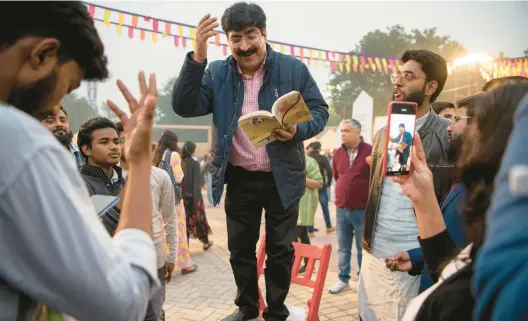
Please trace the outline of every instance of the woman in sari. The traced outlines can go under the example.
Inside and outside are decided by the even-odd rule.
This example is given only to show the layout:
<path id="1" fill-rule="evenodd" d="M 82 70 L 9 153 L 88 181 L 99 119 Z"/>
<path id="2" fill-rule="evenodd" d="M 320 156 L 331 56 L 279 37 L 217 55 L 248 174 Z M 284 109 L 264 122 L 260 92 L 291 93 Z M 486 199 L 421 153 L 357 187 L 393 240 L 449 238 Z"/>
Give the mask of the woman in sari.
<path id="1" fill-rule="evenodd" d="M 191 237 L 199 240 L 203 245 L 203 250 L 208 250 L 213 244 L 213 242 L 209 240 L 209 236 L 212 232 L 208 223 L 205 212 L 203 199 L 201 191 L 201 176 L 200 165 L 193 157 L 197 146 L 192 142 L 186 142 L 182 149 L 182 165 L 184 173 L 184 177 L 182 183 L 182 187 L 184 204 L 187 220 L 187 238 Z"/>
<path id="2" fill-rule="evenodd" d="M 192 261 L 186 236 L 187 232 L 186 215 L 182 200 L 181 184 L 184 177 L 178 145 L 178 136 L 173 132 L 166 129 L 161 136 L 156 147 L 153 161 L 154 165 L 163 169 L 168 173 L 174 186 L 175 192 L 176 213 L 178 222 L 178 266 L 181 270 L 182 274 L 187 274 L 196 271 L 198 267 Z"/>

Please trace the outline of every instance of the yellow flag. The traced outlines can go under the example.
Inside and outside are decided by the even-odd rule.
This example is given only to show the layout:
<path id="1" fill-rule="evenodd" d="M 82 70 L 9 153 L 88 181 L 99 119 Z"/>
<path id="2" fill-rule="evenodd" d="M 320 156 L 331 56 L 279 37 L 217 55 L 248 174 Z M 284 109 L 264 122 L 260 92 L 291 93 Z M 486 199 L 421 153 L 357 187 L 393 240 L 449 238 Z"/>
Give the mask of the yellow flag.
<path id="1" fill-rule="evenodd" d="M 119 37 L 120 35 L 121 37 L 122 31 L 122 25 L 118 24 L 116 27 L 116 31 Z"/>
<path id="2" fill-rule="evenodd" d="M 323 52 L 322 51 L 318 51 L 318 58 L 319 60 L 323 60 Z"/>
<path id="3" fill-rule="evenodd" d="M 121 11 L 118 15 L 118 23 L 119 25 L 123 25 L 124 23 L 124 13 L 121 13 Z"/>
<path id="4" fill-rule="evenodd" d="M 309 49 L 309 56 L 312 60 L 313 58 L 313 50 L 311 49 Z"/>
<path id="5" fill-rule="evenodd" d="M 280 52 L 283 53 L 284 53 L 284 46 L 282 43 L 280 46 Z"/>
<path id="6" fill-rule="evenodd" d="M 152 32 L 152 41 L 155 43 L 157 43 L 157 34 L 156 32 Z"/>
<path id="7" fill-rule="evenodd" d="M 193 41 L 195 39 L 196 31 L 196 29 L 194 28 L 190 28 L 190 37 Z"/>
<path id="8" fill-rule="evenodd" d="M 347 54 L 345 57 L 346 63 L 346 69 L 348 73 L 350 73 L 351 67 L 351 59 L 350 55 Z"/>
<path id="9" fill-rule="evenodd" d="M 178 25 L 178 35 L 180 36 L 184 36 L 183 33 L 183 27 L 182 25 Z"/>
<path id="10" fill-rule="evenodd" d="M 269 43 L 272 49 L 275 50 L 275 43 L 270 43 L 272 42 Z"/>
<path id="11" fill-rule="evenodd" d="M 103 18 L 104 24 L 108 27 L 110 27 L 111 22 L 110 21 L 111 11 L 107 9 L 105 9 Z"/>

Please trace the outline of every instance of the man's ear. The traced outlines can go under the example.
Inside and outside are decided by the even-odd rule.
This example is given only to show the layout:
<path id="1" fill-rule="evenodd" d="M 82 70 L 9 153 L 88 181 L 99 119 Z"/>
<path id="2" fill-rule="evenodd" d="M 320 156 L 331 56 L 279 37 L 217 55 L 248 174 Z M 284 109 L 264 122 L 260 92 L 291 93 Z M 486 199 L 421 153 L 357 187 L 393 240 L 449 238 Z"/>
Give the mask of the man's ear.
<path id="1" fill-rule="evenodd" d="M 84 155 L 89 156 L 91 156 L 91 148 L 87 145 L 83 145 L 82 144 L 81 149 Z"/>
<path id="2" fill-rule="evenodd" d="M 263 37 L 266 42 L 267 42 L 267 30 L 266 28 L 262 28 L 261 30 L 262 34 Z"/>
<path id="3" fill-rule="evenodd" d="M 45 38 L 34 43 L 29 53 L 29 57 L 24 64 L 17 80 L 17 82 L 21 84 L 30 85 L 39 80 L 43 79 L 52 73 L 58 64 L 60 44 L 58 40 L 53 38 Z"/>
<path id="4" fill-rule="evenodd" d="M 426 96 L 431 96 L 435 93 L 438 88 L 438 82 L 436 81 L 432 81 L 426 84 L 426 90 L 425 92 Z"/>

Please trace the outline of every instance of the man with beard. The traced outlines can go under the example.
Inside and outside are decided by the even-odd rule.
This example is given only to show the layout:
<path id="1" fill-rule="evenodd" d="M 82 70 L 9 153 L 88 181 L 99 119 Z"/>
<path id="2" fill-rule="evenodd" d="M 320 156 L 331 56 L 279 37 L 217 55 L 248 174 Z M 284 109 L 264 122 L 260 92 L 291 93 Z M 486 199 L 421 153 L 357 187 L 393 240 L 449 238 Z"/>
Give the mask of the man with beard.
<path id="1" fill-rule="evenodd" d="M 273 51 L 267 40 L 266 15 L 259 5 L 239 2 L 226 9 L 221 20 L 232 55 L 223 61 L 213 61 L 207 66 L 207 43 L 216 33 L 217 19 L 207 15 L 199 22 L 196 32 L 195 48 L 186 57 L 172 93 L 172 107 L 177 114 L 183 117 L 196 117 L 213 113 L 215 147 L 212 165 L 212 181 L 214 204 L 219 204 L 226 182 L 227 188 L 225 204 L 230 261 L 238 291 L 235 303 L 240 309 L 223 320 L 228 321 L 247 320 L 257 318 L 259 314 L 256 249 L 261 222 L 262 211 L 265 210 L 266 226 L 266 260 L 267 307 L 263 314 L 267 321 L 285 321 L 290 313 L 284 303 L 289 291 L 294 253 L 292 242 L 295 238 L 300 198 L 304 194 L 306 181 L 303 141 L 316 135 L 322 131 L 328 119 L 328 107 L 306 65 L 294 57 Z M 311 113 L 313 120 L 276 130 L 273 137 L 275 141 L 262 148 L 255 148 L 237 123 L 241 115 L 260 110 L 270 110 L 275 100 L 295 89 L 301 94 Z"/>
<path id="2" fill-rule="evenodd" d="M 382 128 L 375 136 L 372 149 L 369 195 L 366 208 L 363 236 L 363 256 L 358 288 L 358 308 L 360 316 L 364 321 L 380 320 L 385 321 L 400 320 L 410 300 L 419 293 L 420 276 L 412 276 L 405 272 L 392 272 L 386 268 L 385 259 L 393 256 L 397 253 L 417 249 L 410 252 L 411 260 L 419 249 L 417 225 L 412 202 L 403 192 L 400 186 L 389 177 L 382 178 L 383 151 L 386 144 L 385 128 Z M 393 100 L 415 102 L 418 106 L 416 124 L 417 133 L 421 136 L 428 163 L 434 175 L 435 191 L 439 202 L 446 193 L 451 185 L 450 172 L 453 163 L 448 159 L 448 148 L 447 129 L 449 121 L 433 112 L 430 105 L 435 101 L 443 88 L 447 78 L 447 68 L 445 60 L 441 56 L 426 50 L 411 50 L 404 53 L 401 60 L 403 65 L 396 74 L 390 75 L 394 85 Z"/>
<path id="3" fill-rule="evenodd" d="M 154 75 L 148 83 L 142 73 L 139 78 L 141 101 L 137 101 L 120 81 L 119 86 L 126 97 L 131 113 L 129 118 L 115 104 L 110 103 L 111 108 L 124 124 L 128 139 L 125 148 L 129 165 L 129 179 L 119 229 L 112 240 L 98 219 L 82 179 L 69 154 L 53 135 L 35 117 L 48 113 L 57 113 L 58 105 L 66 93 L 79 87 L 82 80 L 101 80 L 109 77 L 103 45 L 85 5 L 81 2 L 63 1 L 37 1 L 30 4 L 23 2 L 0 2 L 0 12 L 10 19 L 0 19 L 0 147 L 0 234 L 2 238 L 0 245 L 0 310 L 2 320 L 56 320 L 60 319 L 129 321 L 143 319 L 152 292 L 158 288 L 155 260 L 156 253 L 151 237 L 151 198 L 148 187 L 151 163 L 150 144 L 152 140 L 152 125 L 157 98 Z M 67 314 L 72 318 L 58 315 L 57 311 Z"/>
<path id="4" fill-rule="evenodd" d="M 80 151 L 75 144 L 72 143 L 73 136 L 73 132 L 70 128 L 67 117 L 67 113 L 61 104 L 59 111 L 54 114 L 50 113 L 44 119 L 42 122 L 45 127 L 52 132 L 62 145 L 70 151 L 74 157 L 77 164 L 80 169 L 84 161 L 82 155 Z"/>
<path id="5" fill-rule="evenodd" d="M 467 239 L 463 222 L 460 213 L 461 207 L 465 198 L 465 190 L 464 185 L 459 183 L 457 176 L 455 172 L 455 179 L 450 190 L 445 196 L 440 204 L 446 227 L 458 248 L 464 249 L 467 245 Z M 475 95 L 459 100 L 451 121 L 451 125 L 447 129 L 449 147 L 448 154 L 448 158 L 451 162 L 456 163 L 460 154 L 463 141 L 469 126 L 475 116 L 475 105 L 478 95 Z M 417 275 L 421 273 L 420 292 L 422 292 L 431 286 L 433 283 L 423 259 L 421 248 L 399 253 L 394 256 L 386 259 L 387 268 L 393 271 L 407 272 L 411 275 Z M 411 257 L 410 253 L 414 253 L 414 258 L 411 262 Z"/>

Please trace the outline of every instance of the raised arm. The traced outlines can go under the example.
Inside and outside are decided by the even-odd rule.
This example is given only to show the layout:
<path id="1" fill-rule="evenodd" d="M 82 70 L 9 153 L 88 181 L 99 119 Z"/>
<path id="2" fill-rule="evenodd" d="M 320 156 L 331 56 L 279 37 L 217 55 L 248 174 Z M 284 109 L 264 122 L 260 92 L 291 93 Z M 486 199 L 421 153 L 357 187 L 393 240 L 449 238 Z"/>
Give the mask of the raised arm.
<path id="1" fill-rule="evenodd" d="M 0 256 L 10 264 L 0 264 L 0 274 L 4 281 L 35 299 L 79 320 L 115 320 L 130 321 L 143 320 L 151 293 L 159 283 L 156 270 L 156 253 L 150 235 L 144 231 L 136 228 L 125 228 L 117 232 L 112 240 L 98 219 L 85 187 L 69 154 L 58 147 L 45 146 L 28 157 L 22 171 L 16 174 L 5 191 L 0 191 L 0 234 L 3 240 L 0 244 Z M 142 214 L 149 219 L 149 214 Z"/>
<path id="2" fill-rule="evenodd" d="M 297 141 L 303 141 L 317 135 L 322 132 L 327 123 L 329 115 L 328 110 L 328 105 L 324 99 L 316 83 L 305 64 L 302 64 L 301 87 L 300 92 L 312 115 L 312 120 L 302 123 L 297 124 L 297 132 L 294 137 Z"/>
<path id="3" fill-rule="evenodd" d="M 213 109 L 212 101 L 214 84 L 212 79 L 210 67 L 206 69 L 207 63 L 207 59 L 202 63 L 195 62 L 192 58 L 193 52 L 187 54 L 179 75 L 174 85 L 172 95 L 172 107 L 175 113 L 184 118 L 202 116 L 212 113 Z"/>

